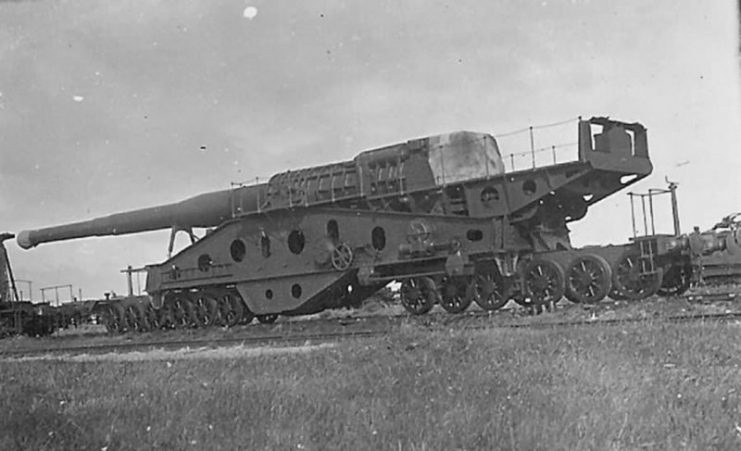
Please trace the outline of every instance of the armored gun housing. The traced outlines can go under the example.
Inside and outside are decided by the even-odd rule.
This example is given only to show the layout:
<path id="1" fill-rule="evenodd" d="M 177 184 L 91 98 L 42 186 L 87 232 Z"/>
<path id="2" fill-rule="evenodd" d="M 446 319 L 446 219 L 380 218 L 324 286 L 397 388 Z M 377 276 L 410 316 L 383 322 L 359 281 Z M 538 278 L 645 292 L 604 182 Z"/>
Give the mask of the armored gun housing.
<path id="1" fill-rule="evenodd" d="M 176 203 L 60 226 L 21 232 L 17 244 L 26 249 L 42 243 L 92 236 L 115 235 L 170 228 L 173 235 L 183 229 L 192 235 L 193 243 L 164 262 L 147 266 L 146 298 L 110 306 L 108 327 L 117 330 L 246 323 L 256 317 L 263 322 L 272 322 L 280 315 L 302 315 L 342 306 L 354 306 L 391 281 L 401 281 L 401 303 L 413 314 L 427 313 L 437 302 L 450 313 L 462 312 L 473 302 L 490 311 L 501 307 L 511 299 L 526 306 L 558 301 L 564 295 L 576 302 L 596 302 L 612 291 L 641 298 L 660 277 L 660 273 L 645 283 L 652 270 L 633 272 L 634 245 L 597 247 L 580 250 L 571 247 L 567 223 L 581 219 L 591 205 L 652 173 L 644 126 L 596 117 L 577 121 L 578 156 L 575 161 L 524 170 L 507 172 L 495 138 L 487 134 L 464 131 L 417 139 L 359 153 L 353 160 L 275 174 L 265 183 L 209 193 Z M 191 231 L 194 227 L 213 228 L 199 240 Z"/>

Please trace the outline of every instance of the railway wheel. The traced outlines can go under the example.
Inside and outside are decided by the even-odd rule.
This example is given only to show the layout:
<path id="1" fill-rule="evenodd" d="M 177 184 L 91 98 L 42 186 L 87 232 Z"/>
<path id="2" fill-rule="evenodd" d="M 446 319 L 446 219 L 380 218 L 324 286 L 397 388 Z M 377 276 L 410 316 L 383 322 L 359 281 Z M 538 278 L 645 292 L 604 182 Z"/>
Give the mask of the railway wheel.
<path id="1" fill-rule="evenodd" d="M 496 268 L 491 268 L 491 270 L 477 275 L 473 287 L 474 292 L 473 297 L 474 301 L 483 309 L 489 311 L 497 310 L 503 307 L 509 300 L 505 293 L 505 287 L 503 279 Z"/>
<path id="2" fill-rule="evenodd" d="M 218 296 L 215 298 L 216 304 L 216 315 L 214 320 L 214 324 L 220 327 L 228 327 L 228 313 L 230 309 L 225 303 L 223 296 Z"/>
<path id="3" fill-rule="evenodd" d="M 162 328 L 162 325 L 160 321 L 160 316 L 158 311 L 153 308 L 152 304 L 148 304 L 145 308 L 145 314 L 150 325 L 152 330 L 157 330 Z"/>
<path id="4" fill-rule="evenodd" d="M 187 327 L 193 328 L 197 328 L 201 327 L 199 317 L 198 307 L 195 299 L 190 297 L 184 298 L 184 303 L 188 312 L 188 322 Z"/>
<path id="5" fill-rule="evenodd" d="M 218 302 L 220 319 L 219 324 L 226 327 L 232 327 L 238 325 L 242 319 L 245 312 L 244 305 L 238 295 L 231 293 L 225 293 L 219 297 Z"/>
<path id="6" fill-rule="evenodd" d="M 203 295 L 199 295 L 194 302 L 194 315 L 198 327 L 208 327 L 215 323 L 218 312 L 216 301 Z"/>
<path id="7" fill-rule="evenodd" d="M 524 273 L 524 281 L 526 296 L 529 300 L 529 305 L 541 306 L 543 305 L 557 302 L 563 297 L 565 289 L 565 278 L 563 269 L 557 264 L 552 261 L 544 259 L 534 259 L 525 266 Z"/>
<path id="8" fill-rule="evenodd" d="M 216 299 L 208 295 L 205 299 L 205 303 L 206 311 L 208 315 L 208 320 L 207 325 L 210 326 L 216 324 L 219 316 L 219 312 L 218 303 Z"/>
<path id="9" fill-rule="evenodd" d="M 468 277 L 446 277 L 442 282 L 440 295 L 440 305 L 449 313 L 455 314 L 464 312 L 470 305 L 473 300 L 474 290 L 470 287 L 473 283 L 473 279 Z"/>
<path id="10" fill-rule="evenodd" d="M 99 317 L 102 323 L 105 327 L 107 332 L 110 334 L 116 333 L 115 327 L 114 318 L 112 310 L 110 306 L 107 306 L 101 310 Z M 0 338 L 4 337 L 3 336 L 2 330 L 4 330 L 4 327 L 0 327 Z M 5 326 L 5 324 L 2 325 Z"/>
<path id="11" fill-rule="evenodd" d="M 229 298 L 231 309 L 235 313 L 236 322 L 230 326 L 239 324 L 243 319 L 246 309 L 244 304 L 242 301 L 240 296 L 236 294 L 230 294 Z"/>
<path id="12" fill-rule="evenodd" d="M 662 275 L 660 270 L 650 274 L 641 274 L 640 255 L 634 251 L 626 251 L 617 261 L 613 270 L 613 285 L 620 295 L 629 300 L 640 300 L 648 297 L 656 293 L 661 286 Z"/>
<path id="13" fill-rule="evenodd" d="M 148 315 L 146 306 L 139 304 L 135 304 L 133 307 L 135 308 L 137 315 L 138 322 L 137 323 L 137 332 L 147 332 L 152 330 L 153 328 L 150 315 Z"/>
<path id="14" fill-rule="evenodd" d="M 691 278 L 690 274 L 685 266 L 681 265 L 673 265 L 664 271 L 661 285 L 657 292 L 660 296 L 680 296 L 690 288 Z"/>
<path id="15" fill-rule="evenodd" d="M 275 322 L 278 318 L 278 314 L 267 314 L 265 315 L 258 315 L 256 316 L 258 321 L 263 324 L 271 324 Z"/>
<path id="16" fill-rule="evenodd" d="M 118 304 L 112 304 L 114 305 L 109 305 L 106 311 L 105 319 L 104 319 L 107 330 L 111 333 L 123 333 L 125 330 L 124 316 L 124 312 L 122 306 Z"/>
<path id="17" fill-rule="evenodd" d="M 163 303 L 163 305 L 157 313 L 159 325 L 160 328 L 165 329 L 170 329 L 176 327 L 176 322 L 174 316 L 174 311 L 171 302 L 168 301 Z"/>
<path id="18" fill-rule="evenodd" d="M 428 277 L 416 277 L 405 279 L 400 287 L 401 303 L 408 312 L 414 315 L 419 315 L 427 313 L 432 309 L 438 296 L 434 281 Z"/>
<path id="19" fill-rule="evenodd" d="M 174 325 L 177 328 L 185 328 L 190 327 L 193 307 L 187 298 L 183 297 L 178 297 L 173 301 L 172 306 Z"/>
<path id="20" fill-rule="evenodd" d="M 593 254 L 586 254 L 578 257 L 569 265 L 566 274 L 566 298 L 573 302 L 578 303 L 593 304 L 598 302 L 605 298 L 612 289 L 612 271 L 608 263 L 603 257 Z"/>
<path id="21" fill-rule="evenodd" d="M 130 332 L 133 331 L 140 331 L 141 327 L 139 313 L 137 306 L 132 304 L 125 308 L 124 317 L 125 329 Z"/>
<path id="22" fill-rule="evenodd" d="M 230 327 L 228 326 L 238 323 L 234 313 L 231 308 L 231 306 L 228 295 L 225 294 L 220 296 L 217 300 L 218 308 L 218 313 L 217 322 L 220 326 L 225 327 Z"/>

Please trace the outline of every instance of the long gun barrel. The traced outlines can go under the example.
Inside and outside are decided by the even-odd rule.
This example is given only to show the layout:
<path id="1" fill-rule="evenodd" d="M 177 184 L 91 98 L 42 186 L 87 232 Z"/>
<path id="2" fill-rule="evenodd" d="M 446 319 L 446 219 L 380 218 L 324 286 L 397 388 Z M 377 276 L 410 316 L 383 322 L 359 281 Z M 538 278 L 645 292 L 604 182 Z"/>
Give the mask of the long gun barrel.
<path id="1" fill-rule="evenodd" d="M 491 136 L 469 132 L 456 132 L 363 152 L 353 160 L 275 174 L 267 183 L 202 194 L 176 203 L 120 213 L 90 220 L 40 229 L 23 231 L 18 234 L 17 243 L 26 250 L 42 243 L 88 237 L 129 234 L 171 228 L 173 232 L 198 227 L 215 227 L 236 215 L 252 213 L 257 211 L 309 206 L 356 200 L 369 195 L 403 196 L 402 191 L 435 190 L 440 180 L 450 182 L 471 176 L 470 170 L 500 175 L 504 170 L 496 143 Z M 376 193 L 378 183 L 395 186 L 396 191 Z M 441 160 L 444 150 L 450 155 L 444 165 Z M 456 159 L 456 155 L 464 155 L 464 165 Z M 171 234 L 170 251 L 174 241 Z"/>
<path id="2" fill-rule="evenodd" d="M 359 153 L 354 159 L 330 164 L 276 173 L 267 183 L 202 194 L 177 203 L 131 211 L 76 223 L 20 232 L 16 241 L 23 248 L 28 249 L 41 243 L 96 236 L 119 235 L 171 228 L 170 251 L 175 232 L 196 227 L 215 227 L 236 216 L 286 209 L 334 206 L 340 208 L 371 210 L 379 208 L 424 214 L 445 212 L 449 214 L 479 216 L 515 216 L 521 213 L 532 219 L 532 206 L 545 208 L 544 197 L 557 192 L 563 198 L 558 201 L 572 206 L 569 221 L 581 218 L 588 205 L 626 186 L 619 178 L 628 175 L 636 176 L 630 183 L 648 175 L 652 168 L 648 155 L 645 128 L 639 124 L 629 124 L 600 117 L 578 122 L 578 160 L 568 163 L 576 169 L 564 170 L 566 174 L 558 186 L 539 169 L 519 170 L 505 178 L 505 167 L 496 140 L 489 134 L 461 131 L 416 139 Z M 483 200 L 489 194 L 478 194 L 461 197 L 462 183 L 490 179 L 487 192 L 497 199 L 503 193 L 503 201 Z M 580 171 L 594 171 L 594 179 L 600 178 L 599 189 L 587 200 L 582 192 L 591 179 L 585 177 L 578 188 L 573 178 Z M 601 132 L 593 135 L 592 127 L 601 127 Z M 558 214 L 566 218 L 563 207 Z M 548 191 L 540 190 L 547 185 Z"/>
<path id="3" fill-rule="evenodd" d="M 234 212 L 247 212 L 257 210 L 258 202 L 265 185 L 263 184 L 213 192 L 203 194 L 175 203 L 120 213 L 85 221 L 33 230 L 26 230 L 18 233 L 17 242 L 22 248 L 28 249 L 42 243 L 96 236 L 122 235 L 170 228 L 174 230 L 188 230 L 194 227 L 214 227 L 233 217 Z"/>

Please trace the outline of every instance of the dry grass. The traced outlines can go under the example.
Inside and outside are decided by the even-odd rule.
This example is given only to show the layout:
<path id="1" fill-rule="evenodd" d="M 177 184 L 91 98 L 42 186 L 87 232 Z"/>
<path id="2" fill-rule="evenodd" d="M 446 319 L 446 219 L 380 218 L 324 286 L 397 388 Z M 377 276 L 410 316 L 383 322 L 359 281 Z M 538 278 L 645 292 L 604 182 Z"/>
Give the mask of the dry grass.
<path id="1" fill-rule="evenodd" d="M 276 354 L 248 357 L 126 362 L 4 362 L 0 368 L 0 449 L 322 449 L 519 449 L 738 449 L 741 445 L 741 328 L 737 325 L 667 325 L 658 323 L 624 327 L 591 327 L 565 330 L 494 330 L 482 332 L 431 332 L 407 328 L 382 339 L 348 343 L 304 354 Z"/>
<path id="2" fill-rule="evenodd" d="M 214 348 L 202 347 L 191 348 L 187 347 L 173 350 L 155 349 L 144 351 L 68 354 L 45 354 L 32 356 L 0 358 L 0 363 L 17 362 L 50 361 L 59 363 L 66 362 L 128 362 L 161 361 L 217 359 L 226 359 L 231 360 L 250 357 L 266 356 L 280 354 L 290 354 L 311 352 L 330 348 L 336 345 L 331 343 L 324 343 L 315 345 L 293 346 L 259 346 L 253 347 L 241 345 Z"/>

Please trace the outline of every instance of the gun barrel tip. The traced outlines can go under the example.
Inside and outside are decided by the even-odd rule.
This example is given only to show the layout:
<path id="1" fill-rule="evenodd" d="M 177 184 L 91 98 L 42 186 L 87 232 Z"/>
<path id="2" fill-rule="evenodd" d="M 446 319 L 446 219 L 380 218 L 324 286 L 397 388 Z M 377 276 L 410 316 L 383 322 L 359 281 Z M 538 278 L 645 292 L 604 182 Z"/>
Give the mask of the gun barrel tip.
<path id="1" fill-rule="evenodd" d="M 16 240 L 19 246 L 24 249 L 29 249 L 33 247 L 34 245 L 30 238 L 30 232 L 28 231 L 23 231 L 19 233 L 18 232 L 17 238 Z"/>

